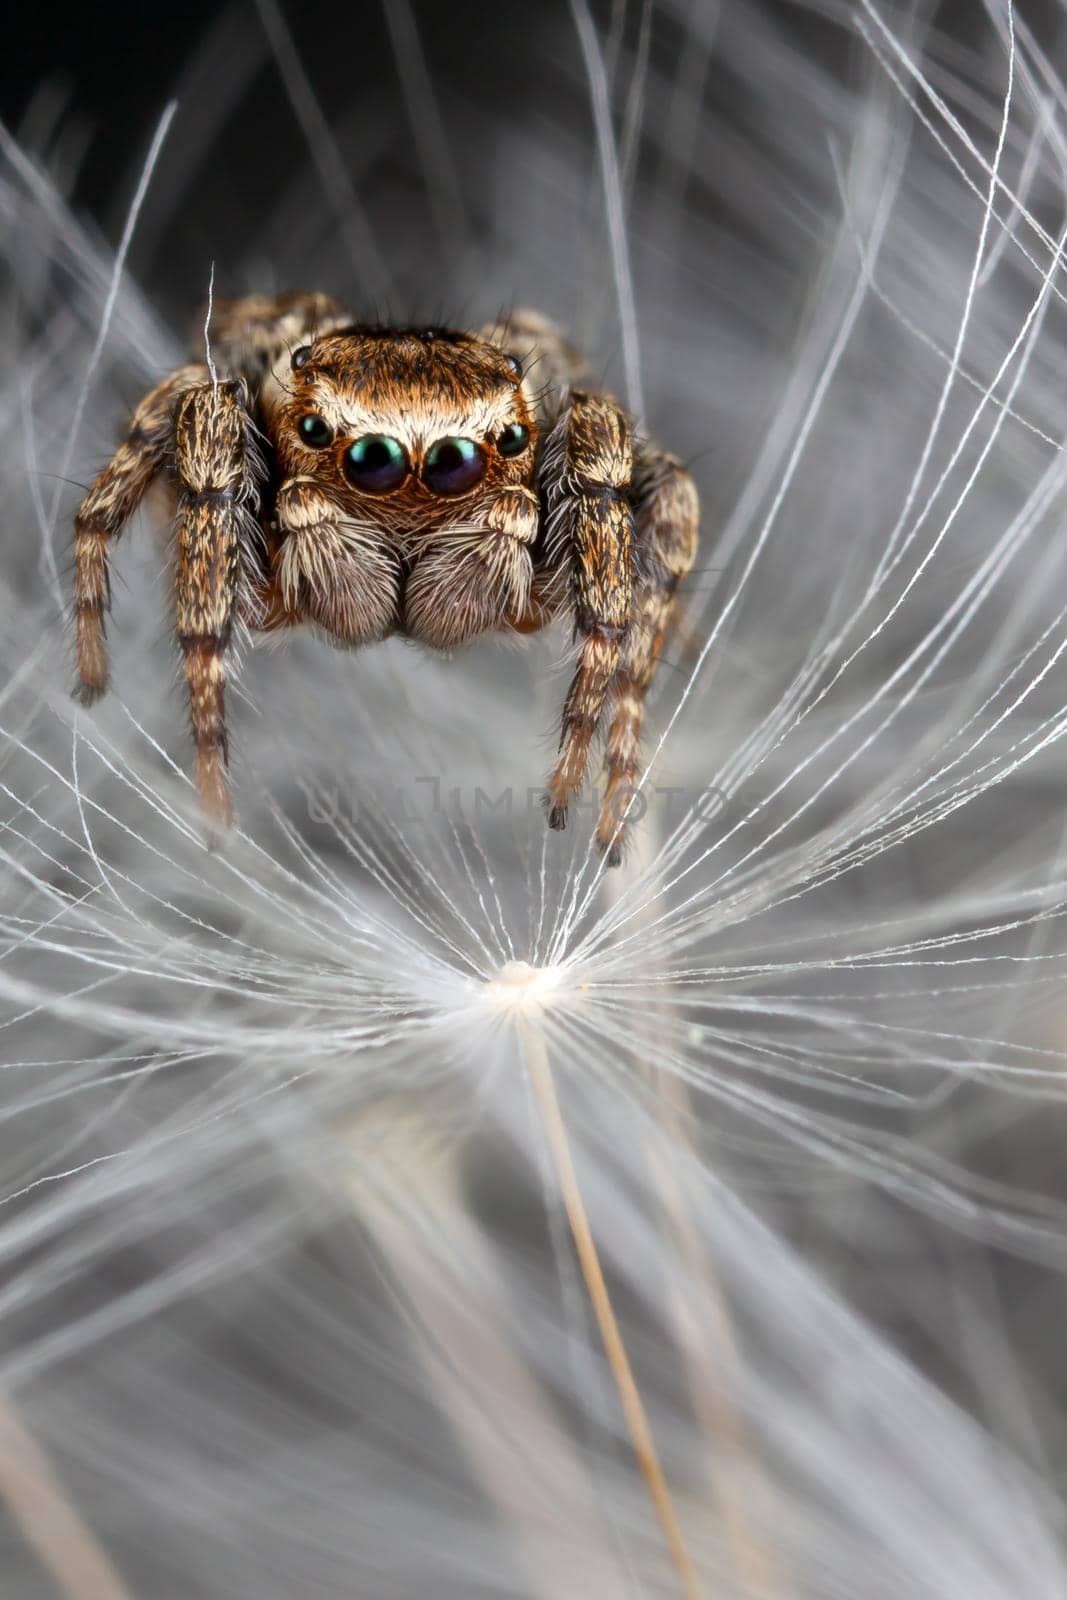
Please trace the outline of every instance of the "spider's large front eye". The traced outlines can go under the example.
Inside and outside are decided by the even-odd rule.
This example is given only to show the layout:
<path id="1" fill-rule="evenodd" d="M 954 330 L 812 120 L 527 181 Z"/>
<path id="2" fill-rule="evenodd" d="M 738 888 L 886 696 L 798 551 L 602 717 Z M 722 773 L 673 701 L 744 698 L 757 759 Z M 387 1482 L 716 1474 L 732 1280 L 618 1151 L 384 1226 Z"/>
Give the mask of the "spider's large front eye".
<path id="1" fill-rule="evenodd" d="M 443 495 L 456 495 L 470 490 L 482 477 L 486 469 L 486 460 L 483 451 L 475 441 L 464 438 L 445 438 L 434 443 L 426 455 L 422 475 L 424 483 L 435 493 Z"/>
<path id="2" fill-rule="evenodd" d="M 358 439 L 347 450 L 344 457 L 344 471 L 349 482 L 359 490 L 370 493 L 386 493 L 400 486 L 408 475 L 409 469 L 408 457 L 402 445 L 395 439 L 385 436 L 368 435 Z"/>
<path id="3" fill-rule="evenodd" d="M 300 418 L 298 425 L 298 431 L 303 442 L 314 449 L 323 448 L 331 443 L 333 438 L 333 430 L 322 415 L 310 413 Z"/>

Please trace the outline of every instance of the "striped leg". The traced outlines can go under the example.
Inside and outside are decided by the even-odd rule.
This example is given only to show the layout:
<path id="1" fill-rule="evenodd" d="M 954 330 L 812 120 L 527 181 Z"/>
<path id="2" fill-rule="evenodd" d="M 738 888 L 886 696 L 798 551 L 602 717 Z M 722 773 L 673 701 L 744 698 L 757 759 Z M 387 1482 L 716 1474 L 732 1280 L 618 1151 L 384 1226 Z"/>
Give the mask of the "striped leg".
<path id="1" fill-rule="evenodd" d="M 210 331 L 211 343 L 218 366 L 256 385 L 264 378 L 280 353 L 311 341 L 318 334 L 345 321 L 338 304 L 328 296 L 318 293 L 291 292 L 276 296 L 251 295 L 233 299 L 217 299 L 213 304 Z M 197 323 L 198 337 L 204 321 L 202 312 Z"/>
<path id="2" fill-rule="evenodd" d="M 256 459 L 242 384 L 231 382 L 197 386 L 181 401 L 176 420 L 175 438 L 178 490 L 176 602 L 177 626 L 189 696 L 199 789 L 208 817 L 225 827 L 232 815 L 226 771 L 228 754 L 224 704 L 225 656 L 238 604 L 243 542 L 255 534 L 251 514 L 256 498 Z"/>
<path id="3" fill-rule="evenodd" d="M 629 422 L 615 402 L 605 397 L 575 393 L 546 446 L 544 471 L 548 497 L 550 560 L 567 551 L 570 557 L 577 631 L 583 640 L 580 658 L 564 706 L 559 759 L 548 783 L 549 826 L 560 829 L 566 826 L 567 807 L 583 785 L 590 747 L 598 728 L 609 689 L 620 662 L 630 613 L 632 590 L 632 513 L 627 499 L 632 463 L 632 436 Z"/>
<path id="4" fill-rule="evenodd" d="M 638 751 L 646 695 L 660 657 L 672 613 L 676 588 L 691 568 L 697 551 L 699 510 L 695 488 L 688 474 L 670 457 L 651 452 L 638 460 L 634 488 L 639 577 L 635 595 L 631 624 L 614 687 L 614 706 L 606 753 L 608 779 L 597 831 L 598 845 L 608 853 L 608 865 L 619 864 L 627 827 L 626 817 L 638 773 Z"/>
<path id="5" fill-rule="evenodd" d="M 178 370 L 151 391 L 136 409 L 125 440 L 92 485 L 76 512 L 74 540 L 74 632 L 77 673 L 75 695 L 85 704 L 91 704 L 106 691 L 108 676 L 104 618 L 110 607 L 109 547 L 136 509 L 162 465 L 170 442 L 173 413 L 182 395 L 207 376 L 207 368 L 193 364 Z"/>

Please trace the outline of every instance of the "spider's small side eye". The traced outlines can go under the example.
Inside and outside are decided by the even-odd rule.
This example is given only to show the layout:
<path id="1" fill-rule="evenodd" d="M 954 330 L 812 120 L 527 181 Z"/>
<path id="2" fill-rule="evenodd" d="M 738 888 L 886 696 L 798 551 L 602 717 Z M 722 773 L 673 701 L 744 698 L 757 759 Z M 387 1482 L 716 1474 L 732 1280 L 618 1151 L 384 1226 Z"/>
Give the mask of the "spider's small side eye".
<path id="1" fill-rule="evenodd" d="M 353 487 L 368 493 L 386 493 L 400 486 L 407 477 L 410 469 L 406 451 L 399 441 L 387 436 L 368 435 L 354 441 L 344 455 L 344 474 Z"/>
<path id="2" fill-rule="evenodd" d="M 523 375 L 523 369 L 521 361 L 513 355 L 507 354 L 504 359 L 512 372 L 517 378 L 521 379 Z"/>
<path id="3" fill-rule="evenodd" d="M 299 370 L 305 366 L 311 358 L 312 352 L 311 346 L 304 345 L 295 350 L 291 357 L 291 365 L 294 370 Z"/>
<path id="4" fill-rule="evenodd" d="M 298 430 L 303 442 L 313 448 L 322 448 L 330 444 L 333 438 L 333 430 L 323 416 L 310 412 L 299 419 Z"/>
<path id="5" fill-rule="evenodd" d="M 503 430 L 496 440 L 497 448 L 502 456 L 511 457 L 522 453 L 528 445 L 530 436 L 528 427 L 520 423 L 513 423 Z"/>
<path id="6" fill-rule="evenodd" d="M 432 492 L 442 495 L 462 494 L 472 488 L 484 475 L 487 463 L 483 451 L 475 441 L 467 438 L 447 438 L 435 442 L 426 454 L 422 475 L 424 483 Z"/>

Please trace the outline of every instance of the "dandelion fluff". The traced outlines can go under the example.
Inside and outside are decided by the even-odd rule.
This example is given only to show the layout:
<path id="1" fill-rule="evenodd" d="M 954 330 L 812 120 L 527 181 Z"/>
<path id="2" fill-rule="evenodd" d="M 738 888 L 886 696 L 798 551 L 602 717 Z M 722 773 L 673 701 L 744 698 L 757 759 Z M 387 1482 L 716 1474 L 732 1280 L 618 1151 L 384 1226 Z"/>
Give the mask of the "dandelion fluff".
<path id="1" fill-rule="evenodd" d="M 298 36 L 280 5 L 223 17 L 174 81 L 160 77 L 156 129 L 116 181 L 128 210 L 108 241 L 72 198 L 70 148 L 43 102 L 0 139 L 5 334 L 0 1004 L 0 1493 L 6 1518 L 5 1592 L 17 1596 L 606 1596 L 1051 1600 L 1067 1591 L 1063 1506 L 1065 908 L 1062 754 L 1067 642 L 1063 385 L 1067 148 L 1059 15 L 974 7 L 965 37 L 934 7 L 575 4 L 517 24 L 478 8 L 492 76 L 468 63 L 434 7 L 398 5 L 339 86 L 328 41 Z M 642 395 L 648 430 L 690 462 L 703 498 L 703 548 L 652 699 L 634 850 L 615 874 L 591 850 L 592 803 L 549 836 L 537 801 L 569 666 L 567 638 L 485 642 L 446 660 L 392 642 L 351 656 L 300 636 L 271 649 L 244 639 L 232 712 L 239 828 L 221 849 L 204 850 L 167 621 L 167 539 L 149 505 L 118 546 L 111 696 L 89 715 L 70 702 L 62 609 L 70 511 L 134 398 L 174 364 L 210 286 L 214 295 L 300 285 L 334 291 L 364 312 L 480 321 L 527 303 L 563 322 L 606 383 Z M 272 107 L 270 198 L 239 228 L 238 195 L 263 162 L 263 104 Z M 220 181 L 209 131 L 239 128 Z"/>

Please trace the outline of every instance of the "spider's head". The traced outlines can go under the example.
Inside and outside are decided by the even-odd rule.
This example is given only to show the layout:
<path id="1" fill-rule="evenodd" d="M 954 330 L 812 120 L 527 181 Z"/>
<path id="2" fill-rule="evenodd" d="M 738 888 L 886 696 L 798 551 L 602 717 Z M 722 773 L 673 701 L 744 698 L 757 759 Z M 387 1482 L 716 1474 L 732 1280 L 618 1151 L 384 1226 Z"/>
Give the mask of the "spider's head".
<path id="1" fill-rule="evenodd" d="M 392 329 L 356 327 L 329 332 L 284 358 L 275 369 L 265 393 L 281 467 L 286 474 L 315 478 L 351 515 L 424 528 L 462 518 L 464 510 L 494 488 L 532 482 L 537 441 L 518 363 L 492 344 L 465 333 L 440 328 Z"/>

